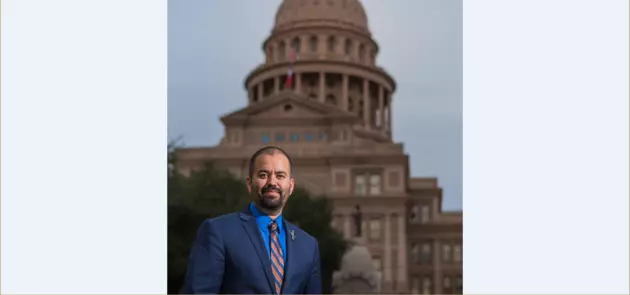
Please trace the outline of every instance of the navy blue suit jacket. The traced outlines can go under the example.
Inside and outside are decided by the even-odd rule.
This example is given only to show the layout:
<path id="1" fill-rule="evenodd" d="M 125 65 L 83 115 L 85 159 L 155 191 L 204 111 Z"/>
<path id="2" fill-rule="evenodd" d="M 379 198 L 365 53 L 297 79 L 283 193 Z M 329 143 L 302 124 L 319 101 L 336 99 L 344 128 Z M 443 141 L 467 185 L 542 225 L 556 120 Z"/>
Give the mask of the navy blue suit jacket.
<path id="1" fill-rule="evenodd" d="M 274 294 L 273 275 L 271 271 L 271 263 L 258 227 L 256 221 L 249 208 L 242 211 L 224 215 L 214 218 L 205 220 L 198 230 L 189 258 L 187 272 L 182 293 L 187 294 Z M 317 240 L 296 226 L 283 219 L 286 230 L 286 257 L 282 294 L 322 294 L 319 247 Z"/>

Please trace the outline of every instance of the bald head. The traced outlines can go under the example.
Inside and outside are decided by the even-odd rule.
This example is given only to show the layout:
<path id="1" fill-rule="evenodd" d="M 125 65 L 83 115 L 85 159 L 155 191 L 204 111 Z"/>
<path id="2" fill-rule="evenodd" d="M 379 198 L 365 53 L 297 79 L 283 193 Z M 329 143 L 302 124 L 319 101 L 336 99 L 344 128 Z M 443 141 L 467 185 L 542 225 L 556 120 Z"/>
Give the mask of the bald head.
<path id="1" fill-rule="evenodd" d="M 252 177 L 255 171 L 256 161 L 261 155 L 268 155 L 272 156 L 273 155 L 280 154 L 287 158 L 289 165 L 289 173 L 293 172 L 292 171 L 292 160 L 286 152 L 280 148 L 275 146 L 267 146 L 260 149 L 253 154 L 250 159 L 249 163 L 249 167 L 248 176 Z"/>

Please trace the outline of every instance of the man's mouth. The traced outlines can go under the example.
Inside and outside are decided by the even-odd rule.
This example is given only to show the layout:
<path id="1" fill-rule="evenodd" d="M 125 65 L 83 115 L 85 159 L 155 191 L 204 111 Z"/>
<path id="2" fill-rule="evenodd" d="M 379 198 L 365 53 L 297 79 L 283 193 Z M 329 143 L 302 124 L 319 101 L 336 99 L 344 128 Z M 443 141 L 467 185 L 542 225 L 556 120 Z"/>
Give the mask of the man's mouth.
<path id="1" fill-rule="evenodd" d="M 263 190 L 262 194 L 263 193 L 265 195 L 274 195 L 279 196 L 281 194 L 280 190 L 274 189 L 266 189 L 268 190 Z"/>

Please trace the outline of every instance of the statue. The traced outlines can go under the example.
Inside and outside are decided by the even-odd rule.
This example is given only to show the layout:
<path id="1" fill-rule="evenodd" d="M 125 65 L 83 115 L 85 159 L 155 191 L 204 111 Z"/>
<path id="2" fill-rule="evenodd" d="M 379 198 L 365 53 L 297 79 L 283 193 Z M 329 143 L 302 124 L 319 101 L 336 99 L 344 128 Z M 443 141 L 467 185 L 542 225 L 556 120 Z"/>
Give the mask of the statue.
<path id="1" fill-rule="evenodd" d="M 355 235 L 357 237 L 361 237 L 362 235 L 362 214 L 360 210 L 360 206 L 358 205 L 356 205 L 356 211 L 357 212 L 353 213 L 353 217 L 355 225 L 355 230 L 356 228 Z"/>

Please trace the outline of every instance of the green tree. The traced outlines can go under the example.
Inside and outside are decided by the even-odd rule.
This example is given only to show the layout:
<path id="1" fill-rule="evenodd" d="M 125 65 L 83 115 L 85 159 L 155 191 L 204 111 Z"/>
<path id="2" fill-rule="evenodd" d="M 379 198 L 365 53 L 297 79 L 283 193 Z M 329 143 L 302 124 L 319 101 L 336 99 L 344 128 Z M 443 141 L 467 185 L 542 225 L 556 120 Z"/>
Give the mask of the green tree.
<path id="1" fill-rule="evenodd" d="M 238 179 L 228 172 L 217 168 L 210 164 L 205 165 L 204 169 L 197 170 L 188 176 L 184 176 L 176 171 L 177 160 L 172 150 L 175 145 L 169 145 L 168 206 L 168 290 L 170 294 L 178 293 L 183 283 L 189 251 L 194 239 L 198 226 L 207 218 L 215 217 L 223 214 L 242 210 L 250 201 L 244 180 Z M 328 199 L 322 196 L 313 198 L 305 189 L 296 188 L 289 200 L 286 208 L 283 214 L 287 220 L 294 223 L 319 240 L 322 268 L 323 293 L 330 293 L 331 287 L 332 274 L 339 266 L 341 257 L 348 246 L 341 235 L 330 226 L 332 217 L 332 210 Z"/>

